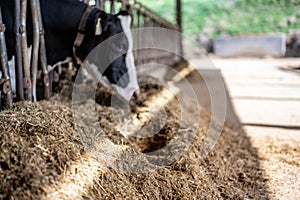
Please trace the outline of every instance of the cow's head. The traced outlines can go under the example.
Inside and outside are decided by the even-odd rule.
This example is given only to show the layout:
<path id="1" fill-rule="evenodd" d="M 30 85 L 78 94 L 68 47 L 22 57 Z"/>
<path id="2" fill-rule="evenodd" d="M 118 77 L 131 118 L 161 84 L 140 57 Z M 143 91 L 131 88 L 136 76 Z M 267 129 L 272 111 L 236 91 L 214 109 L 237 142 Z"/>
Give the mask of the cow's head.
<path id="1" fill-rule="evenodd" d="M 80 47 L 76 50 L 76 55 L 83 60 L 87 57 L 87 70 L 92 76 L 97 77 L 100 83 L 109 83 L 104 85 L 113 87 L 119 95 L 128 101 L 138 93 L 138 86 L 137 77 L 133 54 L 133 42 L 130 30 L 131 21 L 131 17 L 128 12 L 122 11 L 114 15 L 106 13 L 97 9 L 94 9 L 89 18 L 86 26 L 85 37 Z"/>

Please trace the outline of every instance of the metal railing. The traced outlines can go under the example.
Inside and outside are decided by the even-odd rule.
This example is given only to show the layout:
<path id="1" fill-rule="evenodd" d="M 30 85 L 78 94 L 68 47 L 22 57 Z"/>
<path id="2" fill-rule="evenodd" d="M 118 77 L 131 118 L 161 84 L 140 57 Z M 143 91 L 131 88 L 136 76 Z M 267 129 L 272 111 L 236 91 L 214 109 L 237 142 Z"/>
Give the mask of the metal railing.
<path id="1" fill-rule="evenodd" d="M 14 26 L 15 54 L 15 80 L 10 80 L 10 73 L 8 64 L 6 44 L 4 35 L 5 29 L 2 19 L 2 14 L 0 11 L 0 25 L 2 28 L 0 32 L 1 50 L 0 54 L 1 60 L 1 70 L 2 74 L 0 83 L 1 87 L 0 88 L 1 96 L 0 107 L 10 107 L 13 101 L 12 90 L 12 81 L 15 81 L 16 89 L 16 101 L 21 101 L 25 100 L 30 101 L 37 101 L 36 94 L 37 73 L 38 65 L 40 64 L 42 72 L 42 76 L 44 88 L 44 98 L 50 98 L 51 89 L 49 85 L 46 54 L 45 49 L 44 33 L 42 24 L 42 20 L 39 0 L 30 0 L 30 5 L 27 0 L 14 0 Z M 27 9 L 31 9 L 33 25 L 33 48 L 31 60 L 30 64 L 28 58 L 26 25 L 27 17 Z M 41 63 L 37 63 L 39 59 Z"/>
<path id="2" fill-rule="evenodd" d="M 3 24 L 1 8 L 1 4 L 0 7 L 0 49 L 1 57 L 0 55 L 1 61 L 1 66 L 2 76 L 0 79 L 0 102 L 2 102 L 0 106 L 7 107 L 11 106 L 13 101 L 11 88 L 11 84 L 9 76 L 9 70 L 6 45 L 4 31 L 5 33 L 5 25 Z"/>
<path id="3" fill-rule="evenodd" d="M 181 29 L 179 25 L 175 25 L 166 20 L 159 15 L 155 13 L 135 0 L 85 0 L 85 2 L 97 7 L 102 10 L 115 14 L 119 10 L 127 10 L 131 14 L 133 19 L 132 28 L 134 28 L 133 34 L 134 48 L 134 52 L 135 62 L 137 66 L 141 66 L 148 63 L 153 63 L 153 62 L 161 64 L 171 65 L 177 62 L 181 59 L 178 55 L 182 55 L 182 39 L 180 33 Z M 158 46 L 164 46 L 164 49 L 172 49 L 172 53 L 163 50 L 151 48 L 144 48 L 150 45 L 148 43 L 155 40 L 163 43 Z M 161 29 L 168 29 L 173 31 L 168 31 L 168 35 L 164 35 L 160 34 Z M 152 27 L 152 30 L 148 29 Z M 142 29 L 144 28 L 149 30 Z"/>
<path id="4" fill-rule="evenodd" d="M 43 88 L 43 98 L 49 99 L 52 92 L 52 84 L 53 80 L 49 80 L 43 26 L 39 0 L 18 0 L 14 0 L 15 7 L 14 12 L 15 54 L 15 64 L 16 80 L 11 80 L 9 70 L 6 46 L 4 33 L 6 28 L 2 21 L 1 4 L 0 7 L 0 62 L 1 66 L 0 91 L 0 107 L 10 107 L 13 101 L 12 90 L 12 85 L 11 81 L 15 81 L 16 89 L 16 101 L 37 101 L 37 84 L 42 82 Z M 127 10 L 133 17 L 132 28 L 135 28 L 133 35 L 135 63 L 138 66 L 148 63 L 155 63 L 171 65 L 179 61 L 182 50 L 182 39 L 179 33 L 180 29 L 179 25 L 174 25 L 153 12 L 135 0 L 83 0 L 84 2 L 99 8 L 113 14 L 120 10 Z M 28 59 L 26 29 L 26 18 L 27 9 L 31 9 L 33 30 L 33 47 L 30 62 Z M 155 40 L 160 42 L 160 46 L 173 51 L 167 51 L 147 45 Z M 173 30 L 165 34 L 159 34 L 162 29 Z M 144 30 L 150 27 L 154 28 L 144 32 Z M 38 76 L 38 65 L 41 72 Z M 31 8 L 26 8 L 28 4 Z M 30 5 L 26 2 L 30 1 Z"/>

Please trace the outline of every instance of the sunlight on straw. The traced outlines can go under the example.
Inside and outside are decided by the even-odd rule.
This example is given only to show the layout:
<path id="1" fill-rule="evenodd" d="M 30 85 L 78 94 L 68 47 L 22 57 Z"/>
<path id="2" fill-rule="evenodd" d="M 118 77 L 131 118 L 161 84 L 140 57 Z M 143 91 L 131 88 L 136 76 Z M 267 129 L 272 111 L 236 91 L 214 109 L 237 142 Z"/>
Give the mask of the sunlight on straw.
<path id="1" fill-rule="evenodd" d="M 195 70 L 195 69 L 190 63 L 188 66 L 175 75 L 172 79 L 173 83 L 174 81 L 175 83 L 180 81 Z"/>
<path id="2" fill-rule="evenodd" d="M 89 190 L 95 183 L 98 177 L 102 174 L 107 172 L 107 168 L 103 164 L 100 159 L 95 158 L 89 154 L 85 154 L 79 159 L 73 162 L 65 171 L 63 175 L 62 174 L 62 179 L 52 185 L 49 186 L 46 190 L 47 195 L 46 195 L 45 199 L 81 199 L 83 195 L 87 195 Z M 146 103 L 147 109 L 140 113 L 138 118 L 136 113 L 127 123 L 122 123 L 115 127 L 118 130 L 125 136 L 130 136 L 139 131 L 143 125 L 147 124 L 152 118 L 154 116 L 162 109 L 179 94 L 180 90 L 173 84 L 181 80 L 194 70 L 194 68 L 190 66 L 185 68 L 173 77 L 172 81 L 168 83 L 166 87 L 161 91 L 149 98 Z M 106 157 L 106 161 L 110 159 L 111 162 L 113 162 L 124 147 L 117 146 L 119 147 L 110 150 L 111 156 Z M 104 142 L 100 147 L 111 146 L 115 146 Z M 100 185 L 97 185 L 105 192 L 106 192 L 104 188 Z M 96 152 L 100 149 L 95 149 Z"/>
<path id="3" fill-rule="evenodd" d="M 91 186 L 94 185 L 94 181 L 102 174 L 105 173 L 106 169 L 103 165 L 99 160 L 92 157 L 91 155 L 85 154 L 79 159 L 73 162 L 69 168 L 65 171 L 62 178 L 59 182 L 54 185 L 49 186 L 46 190 L 47 195 L 46 195 L 45 199 L 81 199 L 82 195 L 86 194 Z"/>
<path id="4" fill-rule="evenodd" d="M 116 129 L 122 133 L 125 137 L 134 135 L 140 131 L 143 126 L 149 123 L 153 116 L 156 116 L 159 111 L 161 110 L 180 93 L 180 89 L 175 86 L 174 87 L 174 83 L 178 82 L 185 78 L 188 75 L 196 69 L 191 65 L 188 65 L 188 66 L 176 74 L 162 91 L 153 96 L 148 99 L 146 105 L 148 108 L 144 112 L 134 115 L 131 119 L 124 123 L 119 125 L 120 126 L 116 126 Z"/>
<path id="5" fill-rule="evenodd" d="M 143 126 L 149 123 L 153 117 L 157 116 L 157 113 L 164 108 L 164 106 L 174 99 L 174 97 L 178 94 L 180 90 L 176 87 L 174 86 L 170 83 L 168 87 L 169 88 L 165 88 L 161 91 L 147 100 L 146 106 L 149 107 L 145 111 L 138 114 L 136 114 L 129 120 L 123 124 L 123 123 L 116 126 L 116 129 L 122 133 L 125 137 L 128 136 L 132 136 L 138 132 Z"/>

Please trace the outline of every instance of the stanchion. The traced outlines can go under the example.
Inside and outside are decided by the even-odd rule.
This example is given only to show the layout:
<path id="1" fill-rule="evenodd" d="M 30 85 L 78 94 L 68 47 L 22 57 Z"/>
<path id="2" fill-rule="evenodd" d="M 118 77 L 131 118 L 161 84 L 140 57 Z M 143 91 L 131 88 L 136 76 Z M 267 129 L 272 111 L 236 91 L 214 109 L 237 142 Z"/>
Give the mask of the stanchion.
<path id="1" fill-rule="evenodd" d="M 52 88 L 50 88 L 50 84 L 49 80 L 47 62 L 46 51 L 44 35 L 44 31 L 43 26 L 41 12 L 40 5 L 40 1 L 38 0 L 36 0 L 36 6 L 37 4 L 36 10 L 37 8 L 37 13 L 39 28 L 39 35 L 40 33 L 39 42 L 40 42 L 39 55 L 41 63 L 42 77 L 43 84 L 44 88 L 44 97 L 45 99 L 49 99 L 51 95 L 52 91 Z M 52 83 L 51 84 L 52 86 Z"/>
<path id="2" fill-rule="evenodd" d="M 36 10 L 37 5 L 36 0 L 30 0 L 30 4 L 32 16 L 33 30 L 33 39 L 31 63 L 31 69 L 32 87 L 32 91 L 33 101 L 36 102 L 37 100 L 37 88 L 36 90 L 37 82 L 37 76 L 38 62 L 39 44 L 39 36 L 40 38 L 39 29 L 38 19 L 37 8 Z"/>
<path id="3" fill-rule="evenodd" d="M 15 3 L 14 14 L 14 23 L 15 43 L 15 61 L 16 81 L 17 98 L 19 101 L 23 101 L 24 100 L 23 73 L 22 60 L 21 41 L 21 33 L 20 35 L 21 29 L 21 19 L 20 15 L 21 11 L 20 6 L 20 0 L 15 0 L 14 3 Z"/>
<path id="4" fill-rule="evenodd" d="M 2 76 L 0 79 L 0 88 L 1 94 L 0 99 L 3 100 L 3 103 L 1 103 L 0 108 L 3 107 L 11 107 L 13 100 L 12 96 L 11 85 L 9 77 L 8 68 L 8 62 L 6 45 L 4 33 L 5 31 L 5 26 L 3 23 L 1 9 L 1 4 L 0 7 L 0 56 L 1 64 Z"/>
<path id="5" fill-rule="evenodd" d="M 27 12 L 27 0 L 21 0 L 21 23 L 20 30 L 21 36 L 22 56 L 24 76 L 24 98 L 29 101 L 32 101 L 32 95 L 31 82 L 30 69 L 30 65 L 28 57 L 28 51 L 26 26 Z"/>

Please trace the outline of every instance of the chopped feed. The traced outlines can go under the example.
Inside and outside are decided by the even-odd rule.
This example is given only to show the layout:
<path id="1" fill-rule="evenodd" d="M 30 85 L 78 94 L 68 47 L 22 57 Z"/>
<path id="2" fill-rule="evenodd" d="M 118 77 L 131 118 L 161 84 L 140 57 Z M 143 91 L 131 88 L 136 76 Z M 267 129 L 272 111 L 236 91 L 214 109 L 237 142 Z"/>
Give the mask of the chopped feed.
<path id="1" fill-rule="evenodd" d="M 0 144 L 1 148 L 0 157 L 0 199 L 223 199 L 253 199 L 267 199 L 269 194 L 264 173 L 260 166 L 257 150 L 253 148 L 249 139 L 243 132 L 237 132 L 225 127 L 215 147 L 206 157 L 202 157 L 202 141 L 211 120 L 210 114 L 201 109 L 201 122 L 197 130 L 197 134 L 188 150 L 174 162 L 167 166 L 157 168 L 146 173 L 135 173 L 117 170 L 111 167 L 93 155 L 83 143 L 75 128 L 72 110 L 65 94 L 53 98 L 49 101 L 43 101 L 36 103 L 16 103 L 13 108 L 0 112 Z M 178 117 L 180 110 L 176 99 L 167 103 L 164 110 L 167 114 L 166 122 L 161 131 L 152 137 L 139 139 L 122 136 L 120 128 L 112 118 L 112 113 L 115 108 L 105 106 L 108 101 L 99 102 L 99 95 L 95 100 L 103 105 L 96 105 L 98 115 L 101 128 L 110 140 L 102 146 L 112 143 L 116 145 L 116 149 L 112 149 L 111 162 L 115 162 L 117 158 L 131 154 L 140 155 L 143 160 L 143 153 L 158 149 L 167 144 L 175 137 L 179 127 Z M 135 104 L 131 105 L 131 113 L 133 117 L 137 117 L 138 113 L 145 112 L 145 102 L 149 95 L 161 90 L 160 86 L 150 85 L 143 87 L 141 97 Z M 110 97 L 109 91 L 105 91 L 102 87 L 102 98 Z M 218 132 L 219 126 L 217 121 L 212 119 L 213 126 Z M 190 106 L 194 107 L 194 102 L 190 102 Z M 184 129 L 188 135 L 190 129 Z M 108 154 L 107 160 L 111 159 Z"/>

